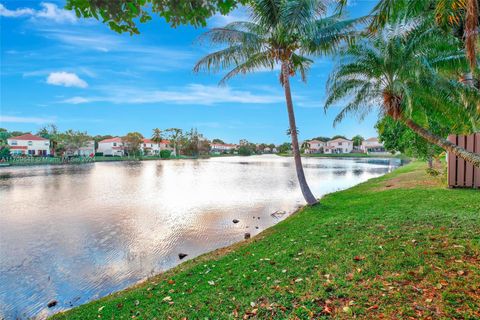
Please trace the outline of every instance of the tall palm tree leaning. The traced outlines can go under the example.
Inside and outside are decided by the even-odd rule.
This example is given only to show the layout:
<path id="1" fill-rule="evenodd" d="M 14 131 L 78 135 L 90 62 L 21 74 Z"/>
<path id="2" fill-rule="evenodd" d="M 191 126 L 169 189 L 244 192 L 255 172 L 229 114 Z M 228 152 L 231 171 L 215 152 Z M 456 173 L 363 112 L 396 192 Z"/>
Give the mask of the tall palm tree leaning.
<path id="1" fill-rule="evenodd" d="M 396 0 L 380 0 L 372 11 L 373 17 L 370 27 L 370 31 L 377 31 L 397 17 L 402 14 L 408 14 L 410 17 L 432 15 L 438 26 L 445 27 L 455 28 L 459 31 L 465 50 L 465 54 L 469 63 L 470 72 L 464 75 L 464 79 L 462 81 L 472 86 L 474 85 L 473 77 L 475 72 L 478 72 L 477 65 L 477 58 L 478 35 L 480 8 L 480 0 Z"/>
<path id="2" fill-rule="evenodd" d="M 434 114 L 440 114 L 447 119 L 458 119 L 458 123 L 465 127 L 470 125 L 468 119 L 473 116 L 478 121 L 473 102 L 480 101 L 479 91 L 474 88 L 446 78 L 439 74 L 439 70 L 455 69 L 466 63 L 464 54 L 458 50 L 458 40 L 440 33 L 428 23 L 419 25 L 414 22 L 400 24 L 387 25 L 383 31 L 350 47 L 343 53 L 339 62 L 334 69 L 327 83 L 327 92 L 326 109 L 337 103 L 346 104 L 334 121 L 339 122 L 349 113 L 354 113 L 362 118 L 375 106 L 380 106 L 381 113 L 403 123 L 424 139 L 480 167 L 480 155 L 468 151 L 430 132 L 413 119 L 424 120 Z M 462 99 L 469 99 L 471 108 L 466 110 Z"/>
<path id="3" fill-rule="evenodd" d="M 340 43 L 353 35 L 354 26 L 359 20 L 343 20 L 341 13 L 341 8 L 347 0 L 337 0 L 338 6 L 334 15 L 325 18 L 328 0 L 254 0 L 249 3 L 251 11 L 251 21 L 233 22 L 221 28 L 214 28 L 203 35 L 201 39 L 206 40 L 213 44 L 227 46 L 224 49 L 210 54 L 201 59 L 194 67 L 195 72 L 202 70 L 218 71 L 221 69 L 234 68 L 225 75 L 219 84 L 223 84 L 228 80 L 237 75 L 267 69 L 273 70 L 276 65 L 281 65 L 280 82 L 284 89 L 289 121 L 290 133 L 297 176 L 302 193 L 307 203 L 311 206 L 317 202 L 308 185 L 304 173 L 299 147 L 296 124 L 290 85 L 290 78 L 299 73 L 303 81 L 306 81 L 306 74 L 313 61 L 307 57 L 331 53 Z"/>
<path id="4" fill-rule="evenodd" d="M 160 144 L 162 140 L 162 130 L 158 128 L 154 128 L 153 131 L 151 140 L 156 143 L 160 145 Z M 160 151 L 162 150 L 159 150 L 159 154 L 160 156 Z"/>

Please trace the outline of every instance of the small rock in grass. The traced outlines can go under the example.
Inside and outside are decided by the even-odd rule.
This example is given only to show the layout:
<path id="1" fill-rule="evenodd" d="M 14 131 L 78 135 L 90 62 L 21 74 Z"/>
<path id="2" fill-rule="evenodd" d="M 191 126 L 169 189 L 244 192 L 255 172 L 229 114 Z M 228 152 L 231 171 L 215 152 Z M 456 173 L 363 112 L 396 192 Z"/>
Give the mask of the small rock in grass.
<path id="1" fill-rule="evenodd" d="M 187 256 L 189 255 L 184 253 L 179 253 L 178 255 L 179 259 L 182 259 L 186 257 Z"/>

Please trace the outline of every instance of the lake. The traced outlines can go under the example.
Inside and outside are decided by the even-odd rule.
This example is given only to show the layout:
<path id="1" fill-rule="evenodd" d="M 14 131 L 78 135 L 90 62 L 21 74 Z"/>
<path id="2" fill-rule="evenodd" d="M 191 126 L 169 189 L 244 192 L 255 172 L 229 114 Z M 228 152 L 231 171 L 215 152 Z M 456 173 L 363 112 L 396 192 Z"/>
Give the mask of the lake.
<path id="1" fill-rule="evenodd" d="M 246 231 L 253 236 L 283 219 L 305 203 L 298 186 L 292 158 L 265 155 L 246 157 L 231 157 L 191 160 L 94 163 L 81 165 L 19 167 L 0 168 L 0 318 L 10 319 L 36 317 L 40 318 L 112 293 L 203 253 L 243 240 Z M 398 159 L 370 159 L 304 158 L 305 172 L 312 191 L 318 198 L 327 193 L 347 188 L 391 171 L 401 164 Z M 47 304 L 54 299 L 58 301 L 56 306 L 48 309 Z M 184 260 L 179 260 L 178 253 L 189 254 Z"/>

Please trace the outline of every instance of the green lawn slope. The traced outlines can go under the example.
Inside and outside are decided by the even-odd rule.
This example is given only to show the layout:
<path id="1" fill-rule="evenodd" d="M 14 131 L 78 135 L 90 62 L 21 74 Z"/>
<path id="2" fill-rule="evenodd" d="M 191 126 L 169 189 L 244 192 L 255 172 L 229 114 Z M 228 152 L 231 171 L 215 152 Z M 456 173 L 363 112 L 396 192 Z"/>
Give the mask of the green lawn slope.
<path id="1" fill-rule="evenodd" d="M 438 178 L 427 177 L 424 164 L 412 163 L 386 176 L 372 180 L 351 189 L 327 195 L 316 207 L 306 208 L 251 240 L 201 256 L 132 288 L 54 316 L 54 319 L 328 319 L 410 319 L 480 319 L 480 190 L 446 189 Z"/>

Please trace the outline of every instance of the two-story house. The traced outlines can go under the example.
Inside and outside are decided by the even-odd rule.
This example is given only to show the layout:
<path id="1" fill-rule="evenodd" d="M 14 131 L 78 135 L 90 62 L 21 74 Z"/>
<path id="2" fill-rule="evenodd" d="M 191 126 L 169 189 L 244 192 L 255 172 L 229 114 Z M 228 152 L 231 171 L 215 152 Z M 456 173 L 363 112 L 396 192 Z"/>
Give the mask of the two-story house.
<path id="1" fill-rule="evenodd" d="M 33 135 L 29 133 L 20 136 L 12 137 L 8 138 L 7 141 L 12 155 L 19 155 L 42 156 L 46 156 L 50 155 L 50 140 L 39 136 Z"/>
<path id="2" fill-rule="evenodd" d="M 155 142 L 150 139 L 148 139 L 144 138 L 140 146 L 140 148 L 143 154 L 146 155 L 157 155 L 160 153 L 161 147 L 160 149 L 160 144 Z"/>
<path id="3" fill-rule="evenodd" d="M 360 147 L 362 151 L 368 154 L 384 154 L 388 153 L 385 149 L 383 143 L 378 140 L 380 139 L 373 137 L 363 141 Z"/>
<path id="4" fill-rule="evenodd" d="M 97 153 L 101 153 L 105 156 L 122 156 L 125 154 L 124 151 L 124 145 L 121 138 L 117 137 L 113 137 L 115 138 L 105 139 L 99 142 L 98 144 Z"/>
<path id="5" fill-rule="evenodd" d="M 304 150 L 306 154 L 310 154 L 323 153 L 326 145 L 326 143 L 322 141 L 318 140 L 311 140 L 307 142 L 308 147 Z"/>
<path id="6" fill-rule="evenodd" d="M 340 138 L 339 138 L 328 141 L 326 147 L 325 145 L 324 152 L 327 154 L 341 154 L 348 153 L 352 152 L 353 148 L 353 141 L 346 139 Z"/>
<path id="7" fill-rule="evenodd" d="M 233 144 L 226 144 L 216 143 L 212 143 L 211 146 L 211 152 L 214 153 L 219 153 L 230 152 L 230 151 L 235 149 L 237 147 Z"/>

